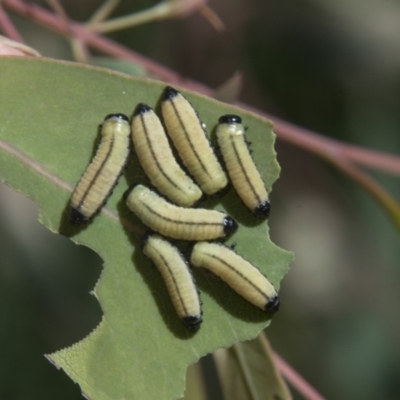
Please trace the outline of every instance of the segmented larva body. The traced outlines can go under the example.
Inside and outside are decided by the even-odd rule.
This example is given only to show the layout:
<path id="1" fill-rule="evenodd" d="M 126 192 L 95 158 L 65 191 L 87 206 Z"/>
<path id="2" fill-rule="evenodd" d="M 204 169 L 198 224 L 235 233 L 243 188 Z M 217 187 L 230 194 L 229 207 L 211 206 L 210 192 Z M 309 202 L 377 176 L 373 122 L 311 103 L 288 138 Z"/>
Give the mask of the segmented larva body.
<path id="1" fill-rule="evenodd" d="M 152 230 L 168 237 L 185 240 L 208 240 L 223 237 L 232 233 L 237 229 L 237 223 L 230 217 L 225 214 L 218 211 L 206 209 L 191 209 L 179 207 L 168 202 L 156 193 L 144 186 L 139 184 L 134 187 L 126 197 L 127 206 L 133 211 L 140 220 Z"/>
<path id="2" fill-rule="evenodd" d="M 194 109 L 184 96 L 174 89 L 170 87 L 166 87 L 162 96 L 161 104 L 163 119 L 167 129 L 167 132 L 179 154 L 179 155 L 189 172 L 200 186 L 203 192 L 209 195 L 215 194 L 223 189 L 228 183 L 227 177 L 216 157 L 200 121 Z"/>
<path id="3" fill-rule="evenodd" d="M 122 114 L 109 114 L 104 121 L 101 130 L 101 140 L 94 157 L 82 176 L 73 193 L 70 204 L 70 222 L 74 225 L 80 225 L 89 221 L 100 209 L 106 202 L 118 180 L 126 164 L 130 149 L 130 129 L 128 118 Z"/>
<path id="4" fill-rule="evenodd" d="M 198 290 L 196 286 L 191 272 L 188 267 L 187 263 L 182 256 L 178 249 L 160 236 L 155 234 L 151 234 L 145 237 L 142 246 L 143 253 L 153 261 L 163 278 L 172 302 L 179 317 L 188 330 L 194 331 L 198 330 L 202 321 L 202 317 L 201 303 Z"/>
<path id="5" fill-rule="evenodd" d="M 232 250 L 224 245 L 218 243 L 200 242 L 195 244 L 191 252 L 190 259 L 191 265 L 203 268 L 208 270 L 219 277 L 241 296 L 254 305 L 265 311 L 276 312 L 279 308 L 279 299 L 276 291 L 272 285 L 264 275 L 256 268 Z"/>
<path id="6" fill-rule="evenodd" d="M 136 107 L 131 123 L 132 131 L 132 138 L 136 153 L 140 163 L 144 171 L 149 178 L 151 182 L 159 191 L 174 203 L 183 207 L 189 207 L 194 205 L 201 198 L 202 194 L 200 189 L 178 164 L 173 154 L 164 129 L 154 110 L 145 104 L 141 103 Z"/>
<path id="7" fill-rule="evenodd" d="M 225 115 L 220 117 L 216 132 L 220 149 L 222 155 L 231 181 L 237 193 L 244 203 L 251 211 L 254 215 L 260 218 L 267 218 L 270 211 L 270 205 L 268 195 L 263 181 L 259 172 L 256 167 L 249 151 L 245 136 L 245 131 L 240 117 L 233 115 Z"/>

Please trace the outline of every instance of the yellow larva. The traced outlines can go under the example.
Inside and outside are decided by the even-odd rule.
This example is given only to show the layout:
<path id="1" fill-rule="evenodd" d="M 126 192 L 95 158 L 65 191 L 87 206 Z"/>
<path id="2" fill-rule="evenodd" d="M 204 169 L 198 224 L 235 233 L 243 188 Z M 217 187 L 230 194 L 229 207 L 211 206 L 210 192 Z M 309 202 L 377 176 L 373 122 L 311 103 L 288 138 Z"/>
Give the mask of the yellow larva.
<path id="1" fill-rule="evenodd" d="M 237 193 L 244 203 L 252 212 L 256 217 L 263 218 L 267 218 L 270 211 L 270 205 L 267 192 L 263 181 L 255 165 L 248 149 L 244 133 L 244 128 L 242 124 L 241 118 L 235 115 L 225 115 L 220 117 L 216 132 L 221 153 L 227 168 L 228 174 Z"/>
<path id="2" fill-rule="evenodd" d="M 104 120 L 101 130 L 101 140 L 95 155 L 73 192 L 70 204 L 70 222 L 74 225 L 80 225 L 85 223 L 89 220 L 97 213 L 107 200 L 118 180 L 126 164 L 127 158 L 129 154 L 130 137 L 130 129 L 128 118 L 122 114 L 109 114 Z"/>
<path id="3" fill-rule="evenodd" d="M 153 110 L 144 103 L 140 103 L 136 108 L 133 116 L 131 125 L 132 129 L 132 137 L 137 156 L 143 169 L 153 185 L 164 195 L 177 205 L 185 207 L 193 206 L 201 197 L 202 193 L 200 189 L 182 169 L 176 161 L 173 155 L 165 132 L 159 119 Z"/>
<path id="4" fill-rule="evenodd" d="M 237 228 L 237 223 L 230 217 L 225 214 L 218 211 L 205 209 L 189 209 L 176 206 L 168 202 L 163 198 L 143 185 L 138 184 L 130 192 L 126 194 L 126 202 L 130 210 L 134 212 L 139 219 L 152 230 L 157 232 L 167 237 L 185 240 L 208 240 L 223 237 L 234 232 Z"/>
<path id="5" fill-rule="evenodd" d="M 190 261 L 191 265 L 207 269 L 219 277 L 241 296 L 254 305 L 266 311 L 274 312 L 279 309 L 279 299 L 276 291 L 272 285 L 268 280 L 260 271 L 229 248 L 221 244 L 205 242 L 200 242 L 195 244 L 191 252 Z"/>
<path id="6" fill-rule="evenodd" d="M 201 303 L 198 291 L 191 272 L 186 262 L 177 248 L 158 235 L 154 234 L 146 235 L 142 243 L 142 249 L 144 254 L 152 260 L 160 272 L 163 278 L 175 309 L 179 317 L 187 328 L 192 331 L 197 331 L 202 321 Z"/>
<path id="7" fill-rule="evenodd" d="M 184 164 L 200 186 L 203 192 L 209 195 L 215 194 L 224 188 L 228 183 L 226 175 L 216 157 L 195 111 L 189 102 L 177 91 L 171 87 L 166 87 L 163 93 L 161 105 L 163 118 L 169 135 L 181 158 Z"/>

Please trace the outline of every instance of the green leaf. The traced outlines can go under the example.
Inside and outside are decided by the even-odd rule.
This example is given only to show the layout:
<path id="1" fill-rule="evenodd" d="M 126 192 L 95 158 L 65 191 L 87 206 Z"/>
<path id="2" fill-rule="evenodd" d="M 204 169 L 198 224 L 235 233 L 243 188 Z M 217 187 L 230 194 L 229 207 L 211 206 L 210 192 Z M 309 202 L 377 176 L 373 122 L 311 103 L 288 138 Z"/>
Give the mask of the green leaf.
<path id="1" fill-rule="evenodd" d="M 271 348 L 264 334 L 260 334 L 258 338 L 253 340 L 235 344 L 230 349 L 220 349 L 213 353 L 225 399 L 234 400 L 291 400 L 292 397 L 287 387 L 274 363 Z"/>
<path id="2" fill-rule="evenodd" d="M 147 182 L 135 157 L 131 157 L 128 167 L 103 211 L 84 229 L 73 229 L 68 223 L 66 216 L 71 191 L 91 159 L 99 125 L 107 114 L 120 112 L 130 115 L 138 102 L 145 102 L 155 108 L 164 84 L 144 79 L 136 78 L 99 68 L 45 59 L 11 58 L 0 58 L 0 179 L 35 201 L 40 207 L 40 221 L 51 230 L 69 236 L 77 243 L 85 245 L 97 252 L 104 260 L 104 269 L 94 291 L 104 313 L 103 321 L 91 334 L 80 342 L 48 356 L 53 362 L 64 369 L 70 377 L 80 385 L 85 395 L 93 400 L 138 398 L 143 399 L 176 399 L 183 394 L 186 367 L 204 355 L 218 348 L 255 337 L 270 321 L 265 314 L 239 297 L 221 282 L 197 271 L 195 273 L 203 301 L 204 321 L 199 332 L 193 335 L 189 334 L 178 320 L 158 272 L 138 249 L 138 234 L 145 229 L 127 209 L 122 199 L 123 193 L 132 182 Z M 226 211 L 239 222 L 240 228 L 228 242 L 237 242 L 237 251 L 263 271 L 277 288 L 292 259 L 292 254 L 277 247 L 269 239 L 267 224 L 255 220 L 231 190 L 221 201 L 208 201 L 207 206 Z M 226 113 L 238 113 L 249 128 L 248 137 L 253 143 L 254 157 L 268 187 L 278 178 L 279 170 L 273 147 L 275 139 L 270 122 L 262 118 L 202 96 L 182 90 L 198 111 L 201 118 L 210 129 L 214 127 L 219 116 Z"/>

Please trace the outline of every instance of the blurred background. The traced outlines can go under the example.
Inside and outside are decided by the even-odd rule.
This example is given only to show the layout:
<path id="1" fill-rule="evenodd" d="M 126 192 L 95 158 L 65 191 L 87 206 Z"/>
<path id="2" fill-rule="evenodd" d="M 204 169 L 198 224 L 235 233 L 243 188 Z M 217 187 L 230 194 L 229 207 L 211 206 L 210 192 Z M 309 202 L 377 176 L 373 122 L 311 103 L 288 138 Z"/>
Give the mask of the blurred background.
<path id="1" fill-rule="evenodd" d="M 321 0 L 210 0 L 209 5 L 226 25 L 226 31 L 218 34 L 198 12 L 188 18 L 157 22 L 112 33 L 108 37 L 188 77 L 216 89 L 239 70 L 244 78 L 240 100 L 295 124 L 350 143 L 392 153 L 400 154 L 400 2 L 393 0 L 339 0 L 332 2 Z M 283 280 L 281 290 L 282 308 L 266 331 L 273 348 L 328 399 L 400 399 L 400 250 L 398 234 L 382 209 L 355 183 L 314 155 L 278 140 L 277 149 L 282 171 L 280 180 L 274 185 L 272 197 L 273 210 L 269 222 L 273 242 L 297 255 L 291 271 Z M 97 254 L 47 230 L 37 222 L 38 209 L 32 202 L 2 185 L 0 189 L 0 329 L 0 399 L 81 399 L 80 390 L 65 374 L 56 370 L 42 355 L 72 344 L 87 335 L 101 320 L 101 308 L 90 292 L 101 274 L 102 262 Z M 67 40 L 30 21 L 10 13 L 11 18 L 27 44 L 47 57 L 74 60 Z M 103 2 L 98 0 L 63 0 L 62 3 L 70 19 L 85 22 Z M 367 171 L 396 198 L 400 199 L 400 179 L 382 173 Z M 143 0 L 131 1 L 123 0 L 112 16 L 123 15 L 146 8 L 158 2 Z M 222 398 L 219 389 L 208 385 L 211 400 Z M 209 357 L 202 364 L 208 368 L 211 362 Z M 302 398 L 293 390 L 294 399 Z M 47 8 L 46 2 L 35 2 Z"/>

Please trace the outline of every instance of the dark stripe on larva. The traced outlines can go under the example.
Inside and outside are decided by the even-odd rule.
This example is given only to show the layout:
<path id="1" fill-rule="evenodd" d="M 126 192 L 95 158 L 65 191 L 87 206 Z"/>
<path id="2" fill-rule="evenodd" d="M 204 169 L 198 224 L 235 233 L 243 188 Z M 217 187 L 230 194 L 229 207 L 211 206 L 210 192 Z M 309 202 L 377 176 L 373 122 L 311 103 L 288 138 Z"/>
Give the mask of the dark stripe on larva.
<path id="1" fill-rule="evenodd" d="M 199 156 L 189 136 L 185 126 L 177 109 L 173 99 L 168 100 L 171 102 L 172 106 L 181 126 L 184 132 L 186 138 L 188 142 L 193 153 L 200 164 L 203 170 L 211 177 L 211 176 L 210 172 L 209 172 Z"/>
<path id="2" fill-rule="evenodd" d="M 113 149 L 115 141 L 114 142 L 115 137 L 115 133 L 112 137 L 109 149 L 103 161 L 100 166 L 100 167 L 95 174 L 92 180 L 88 186 L 81 200 L 77 206 L 76 208 L 78 209 L 81 207 L 89 193 L 91 189 L 95 184 L 98 177 L 99 177 L 107 162 Z M 107 195 L 106 198 L 108 197 Z"/>
<path id="3" fill-rule="evenodd" d="M 221 226 L 223 225 L 223 221 L 219 222 L 221 223 L 215 222 L 216 223 L 210 222 L 197 222 L 179 221 L 166 217 L 158 213 L 154 210 L 148 205 L 147 204 L 143 204 L 143 205 L 149 212 L 166 221 L 182 225 L 189 225 L 210 226 Z"/>
<path id="4" fill-rule="evenodd" d="M 152 144 L 149 137 L 147 128 L 144 121 L 144 114 L 140 114 L 140 117 L 145 135 L 146 141 L 147 143 L 153 158 L 158 168 L 162 175 L 166 178 L 169 183 L 179 190 L 183 192 L 184 192 L 182 188 L 177 185 L 167 174 L 159 162 L 154 151 Z"/>
<path id="5" fill-rule="evenodd" d="M 261 204 L 261 199 L 254 187 L 249 176 L 248 175 L 246 170 L 238 153 L 236 144 L 232 137 L 230 137 L 230 139 L 234 152 L 235 155 L 246 181 L 252 192 L 256 198 L 259 204 L 260 202 Z"/>
<path id="6" fill-rule="evenodd" d="M 269 300 L 269 297 L 259 288 L 251 281 L 245 276 L 237 270 L 231 265 L 229 264 L 225 261 L 217 256 L 210 254 L 206 253 L 204 254 L 219 261 L 230 269 L 242 278 L 248 283 L 257 291 L 262 295 L 268 300 Z"/>
<path id="7" fill-rule="evenodd" d="M 169 265 L 167 261 L 164 257 L 159 251 L 158 253 L 159 255 L 163 261 L 172 279 L 181 304 L 184 310 L 186 317 L 188 314 L 188 312 L 184 302 L 182 298 L 180 290 L 175 278 Z"/>

